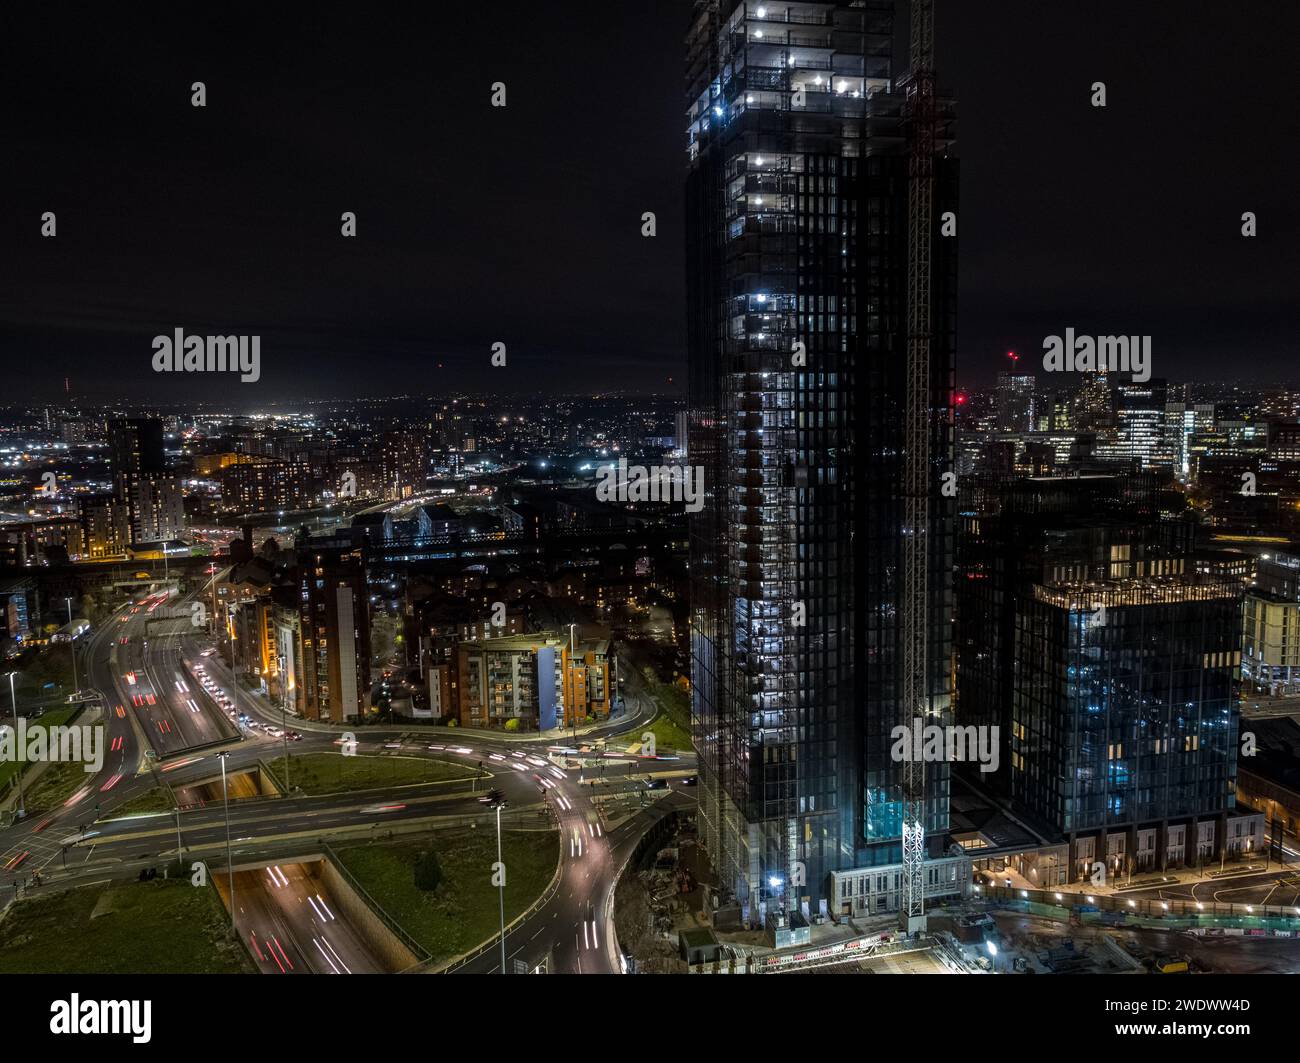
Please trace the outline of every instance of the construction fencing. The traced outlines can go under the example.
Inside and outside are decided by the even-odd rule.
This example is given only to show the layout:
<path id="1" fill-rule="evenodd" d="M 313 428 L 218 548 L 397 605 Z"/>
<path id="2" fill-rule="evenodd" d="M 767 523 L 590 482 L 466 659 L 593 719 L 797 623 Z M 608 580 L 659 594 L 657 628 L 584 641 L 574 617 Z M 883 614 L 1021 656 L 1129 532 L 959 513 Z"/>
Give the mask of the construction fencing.
<path id="1" fill-rule="evenodd" d="M 1206 901 L 1168 900 L 1044 890 L 981 886 L 972 891 L 971 901 L 983 901 L 998 908 L 1083 925 L 1122 926 L 1205 933 L 1232 932 L 1270 936 L 1300 936 L 1300 907 Z"/>

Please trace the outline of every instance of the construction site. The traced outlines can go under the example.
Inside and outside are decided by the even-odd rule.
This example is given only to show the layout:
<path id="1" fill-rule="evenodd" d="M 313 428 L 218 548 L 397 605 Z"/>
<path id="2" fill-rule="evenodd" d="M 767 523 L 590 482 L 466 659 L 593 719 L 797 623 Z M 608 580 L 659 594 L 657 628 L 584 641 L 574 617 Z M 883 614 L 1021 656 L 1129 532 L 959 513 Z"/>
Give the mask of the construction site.
<path id="1" fill-rule="evenodd" d="M 710 909 L 712 871 L 691 817 L 682 816 L 652 838 L 625 871 L 617 892 L 618 933 L 630 970 L 639 973 L 724 974 L 837 973 L 1060 974 L 1150 974 L 1287 972 L 1300 960 L 1300 906 L 1164 901 L 1147 897 L 1148 882 L 1104 896 L 972 884 L 965 899 L 930 908 L 924 932 L 907 934 L 895 915 L 813 923 L 801 944 L 780 946 L 770 930 L 746 928 Z M 1229 881 L 1252 882 L 1257 875 L 1250 865 L 1238 869 Z"/>

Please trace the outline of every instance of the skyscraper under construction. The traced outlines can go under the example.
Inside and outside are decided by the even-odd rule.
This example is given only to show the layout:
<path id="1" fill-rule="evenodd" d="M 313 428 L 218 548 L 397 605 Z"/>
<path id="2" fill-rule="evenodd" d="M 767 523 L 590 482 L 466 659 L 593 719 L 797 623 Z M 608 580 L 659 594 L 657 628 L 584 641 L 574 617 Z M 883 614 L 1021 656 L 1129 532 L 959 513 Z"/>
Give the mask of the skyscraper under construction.
<path id="1" fill-rule="evenodd" d="M 948 722 L 952 685 L 952 407 L 955 334 L 957 173 L 952 100 L 938 96 L 932 102 L 932 227 L 923 304 L 929 311 L 925 373 L 909 393 L 909 293 L 918 290 L 914 248 L 909 256 L 909 125 L 916 120 L 909 81 L 894 71 L 894 0 L 851 0 L 829 3 L 697 0 L 687 43 L 687 220 L 690 393 L 689 461 L 705 466 L 706 505 L 691 527 L 693 727 L 700 759 L 700 825 L 724 901 L 736 901 L 751 921 L 795 922 L 812 915 L 896 911 L 905 904 L 902 837 L 907 802 L 904 765 L 891 757 L 891 731 L 924 711 L 934 723 Z M 918 814 L 925 827 L 925 893 L 932 896 L 960 889 L 959 858 L 947 856 L 948 765 L 927 765 Z M 909 482 L 927 484 L 925 527 L 909 525 Z M 926 646 L 920 661 L 904 646 L 904 615 L 919 616 Z M 908 481 L 909 425 L 918 423 L 928 446 L 909 448 L 923 467 Z M 921 545 L 921 578 L 905 577 L 910 535 Z M 904 691 L 907 668 L 913 671 L 916 704 Z"/>

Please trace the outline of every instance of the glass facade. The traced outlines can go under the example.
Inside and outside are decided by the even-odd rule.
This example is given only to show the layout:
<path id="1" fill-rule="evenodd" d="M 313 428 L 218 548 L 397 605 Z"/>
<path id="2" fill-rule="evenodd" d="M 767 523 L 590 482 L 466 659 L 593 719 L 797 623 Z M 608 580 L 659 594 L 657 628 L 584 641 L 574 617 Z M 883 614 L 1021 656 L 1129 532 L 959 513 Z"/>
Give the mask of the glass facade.
<path id="1" fill-rule="evenodd" d="M 817 906 L 829 896 L 831 872 L 901 860 L 901 766 L 890 759 L 889 729 L 903 721 L 900 654 L 907 267 L 907 164 L 903 106 L 892 68 L 893 2 L 766 4 L 700 0 L 688 42 L 687 218 L 690 387 L 689 462 L 705 467 L 706 505 L 691 527 L 693 720 L 699 760 L 703 835 L 726 892 L 753 911 Z M 950 696 L 952 511 L 939 493 L 940 473 L 952 467 L 951 406 L 955 308 L 955 240 L 936 236 L 934 246 L 932 377 L 934 491 L 931 503 L 930 694 L 936 711 L 945 712 Z M 945 135 L 938 147 L 935 217 L 956 205 L 956 163 L 945 156 L 951 135 L 952 103 L 940 100 Z M 947 822 L 947 768 L 937 764 L 929 775 L 928 830 L 939 847 Z"/>
<path id="2" fill-rule="evenodd" d="M 1139 867 L 1154 868 L 1195 858 L 1226 839 L 1217 826 L 1235 807 L 1242 582 L 1215 570 L 1195 548 L 1195 524 L 1175 511 L 1176 498 L 1154 474 L 1023 479 L 987 496 L 986 511 L 965 515 L 960 555 L 958 625 L 960 723 L 998 727 L 1005 741 L 1007 770 L 978 781 L 999 791 L 1022 816 L 1070 841 L 1072 877 L 1087 876 L 1095 859 L 1118 871 L 1131 857 Z"/>
<path id="3" fill-rule="evenodd" d="M 1022 663 L 1014 687 L 1010 747 L 1012 795 L 1017 804 L 1069 834 L 1079 831 L 1139 826 L 1161 820 L 1214 815 L 1234 808 L 1237 736 L 1236 677 L 1240 663 L 1240 587 L 1234 584 L 1191 577 L 1164 581 L 1144 580 L 1078 589 L 1037 586 L 1017 617 L 1016 656 Z"/>

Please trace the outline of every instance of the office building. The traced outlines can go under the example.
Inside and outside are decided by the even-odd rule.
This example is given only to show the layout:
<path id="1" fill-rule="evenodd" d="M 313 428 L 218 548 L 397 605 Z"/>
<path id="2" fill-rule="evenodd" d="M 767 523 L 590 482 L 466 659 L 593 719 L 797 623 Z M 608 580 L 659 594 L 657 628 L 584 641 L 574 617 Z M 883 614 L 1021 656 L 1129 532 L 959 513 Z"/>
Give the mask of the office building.
<path id="1" fill-rule="evenodd" d="M 1166 468 L 1174 465 L 1177 443 L 1166 438 L 1167 383 L 1163 380 L 1153 379 L 1145 382 L 1121 381 L 1115 386 L 1114 405 L 1116 424 L 1116 441 L 1112 446 L 1099 449 L 1103 458 L 1128 462 L 1141 469 Z"/>
<path id="2" fill-rule="evenodd" d="M 997 378 L 997 426 L 999 431 L 1021 433 L 1037 430 L 1037 409 L 1035 391 L 1035 378 L 1031 375 L 1000 372 Z"/>
<path id="3" fill-rule="evenodd" d="M 1107 875 L 1191 865 L 1221 858 L 1245 829 L 1253 838 L 1258 825 L 1241 826 L 1234 798 L 1238 739 L 1237 687 L 1241 658 L 1241 581 L 1198 562 L 1191 520 L 1161 518 L 1169 497 L 1158 477 L 1149 475 L 1029 480 L 1007 486 L 1000 511 L 969 521 L 962 540 L 958 608 L 958 723 L 999 728 L 1008 770 L 978 781 L 1001 794 L 1014 814 L 1068 844 L 1068 856 L 1039 881 L 1042 886 L 1090 878 L 1100 863 Z"/>

